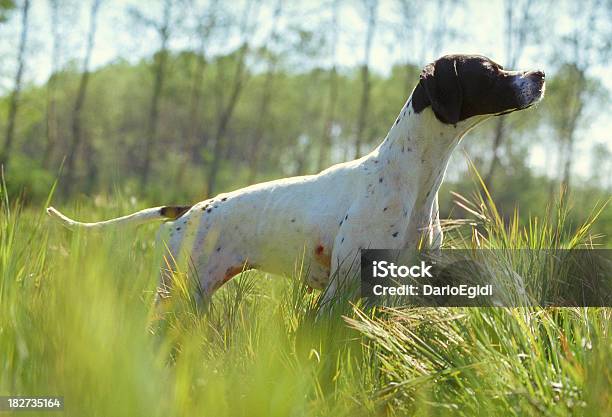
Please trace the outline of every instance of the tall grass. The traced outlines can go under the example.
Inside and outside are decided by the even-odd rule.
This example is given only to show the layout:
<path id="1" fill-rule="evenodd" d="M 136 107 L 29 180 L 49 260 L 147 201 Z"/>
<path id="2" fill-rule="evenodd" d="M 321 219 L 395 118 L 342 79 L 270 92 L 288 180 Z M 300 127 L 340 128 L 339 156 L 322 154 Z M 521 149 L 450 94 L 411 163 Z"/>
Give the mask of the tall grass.
<path id="1" fill-rule="evenodd" d="M 553 416 L 612 415 L 611 392 L 612 373 L 611 310 L 606 308 L 539 309 L 523 308 L 370 309 L 339 300 L 333 314 L 317 317 L 317 293 L 309 294 L 298 279 L 286 279 L 255 272 L 244 273 L 218 291 L 209 309 L 199 312 L 185 292 L 178 292 L 163 320 L 153 321 L 151 308 L 161 257 L 154 245 L 155 226 L 106 234 L 72 233 L 48 223 L 41 209 L 23 209 L 18 202 L 9 202 L 3 193 L 0 222 L 0 395 L 62 395 L 65 400 L 64 416 L 239 416 L 500 415 L 548 415 Z M 474 213 L 474 220 L 447 233 L 447 243 L 456 247 L 514 248 L 519 247 L 580 247 L 592 245 L 589 220 L 569 234 L 560 209 L 521 228 L 516 217 L 502 218 L 486 195 L 480 200 L 457 199 Z M 70 212 L 84 219 L 102 218 L 133 210 L 127 205 L 112 207 L 90 205 Z"/>

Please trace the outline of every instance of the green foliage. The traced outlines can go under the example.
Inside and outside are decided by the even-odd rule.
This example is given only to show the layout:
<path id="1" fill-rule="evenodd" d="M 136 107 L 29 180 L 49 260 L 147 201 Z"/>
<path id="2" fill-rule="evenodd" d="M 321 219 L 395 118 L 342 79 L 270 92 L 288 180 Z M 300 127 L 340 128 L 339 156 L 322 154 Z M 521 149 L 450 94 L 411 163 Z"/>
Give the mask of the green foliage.
<path id="1" fill-rule="evenodd" d="M 0 0 L 0 23 L 3 23 L 7 21 L 11 12 L 15 7 L 15 4 L 13 0 Z"/>
<path id="2" fill-rule="evenodd" d="M 517 219 L 516 227 L 529 225 L 531 220 L 548 216 L 547 221 L 554 222 L 556 217 L 551 214 L 555 210 L 551 206 L 554 202 L 557 194 L 562 192 L 548 178 L 534 175 L 528 168 L 520 168 L 510 173 L 502 173 L 496 177 L 494 182 L 495 192 L 495 205 L 500 217 L 505 221 Z M 594 244 L 609 247 L 612 243 L 611 235 L 612 227 L 612 211 L 607 203 L 611 197 L 596 186 L 585 186 L 573 190 L 563 213 L 564 217 L 564 226 L 570 234 L 576 232 L 585 218 L 589 218 L 593 213 L 593 207 L 605 207 L 595 219 L 589 229 L 596 238 Z M 457 205 L 457 195 L 463 195 L 470 196 L 473 201 L 483 202 L 487 198 L 481 193 L 476 193 L 472 190 L 481 188 L 477 173 L 473 173 L 472 179 L 468 178 L 456 183 L 443 184 L 440 193 L 441 218 L 446 219 L 451 223 L 465 217 L 471 217 L 472 213 Z"/>
<path id="3" fill-rule="evenodd" d="M 22 194 L 22 198 L 27 200 L 33 196 L 43 196 L 47 194 L 55 179 L 51 173 L 38 165 L 37 162 L 23 155 L 17 155 L 12 159 L 11 166 L 11 182 L 7 184 L 7 188 L 9 195 L 16 196 Z"/>

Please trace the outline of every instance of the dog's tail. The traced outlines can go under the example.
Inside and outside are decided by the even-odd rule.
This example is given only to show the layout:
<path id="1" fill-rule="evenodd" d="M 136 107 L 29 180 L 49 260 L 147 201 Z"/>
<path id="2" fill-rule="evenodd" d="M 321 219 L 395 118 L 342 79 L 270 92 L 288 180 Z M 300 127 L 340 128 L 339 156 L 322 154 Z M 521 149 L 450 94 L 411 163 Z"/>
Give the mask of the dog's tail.
<path id="1" fill-rule="evenodd" d="M 53 218 L 60 222 L 69 229 L 101 229 L 109 226 L 130 225 L 136 225 L 158 220 L 174 220 L 180 217 L 189 210 L 192 206 L 162 206 L 142 210 L 132 214 L 117 218 L 104 221 L 89 223 L 81 222 L 71 219 L 52 207 L 47 207 L 47 213 Z"/>

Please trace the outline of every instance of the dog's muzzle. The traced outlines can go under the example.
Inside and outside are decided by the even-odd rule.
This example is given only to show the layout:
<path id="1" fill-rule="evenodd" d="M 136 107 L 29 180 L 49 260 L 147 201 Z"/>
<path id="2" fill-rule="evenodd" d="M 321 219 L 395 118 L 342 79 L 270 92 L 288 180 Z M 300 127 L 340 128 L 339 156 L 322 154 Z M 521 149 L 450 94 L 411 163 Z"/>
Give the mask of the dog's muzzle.
<path id="1" fill-rule="evenodd" d="M 517 90 L 517 97 L 520 104 L 519 109 L 528 108 L 543 98 L 545 89 L 545 72 L 538 70 L 534 71 L 529 71 L 516 76 L 515 87 Z"/>

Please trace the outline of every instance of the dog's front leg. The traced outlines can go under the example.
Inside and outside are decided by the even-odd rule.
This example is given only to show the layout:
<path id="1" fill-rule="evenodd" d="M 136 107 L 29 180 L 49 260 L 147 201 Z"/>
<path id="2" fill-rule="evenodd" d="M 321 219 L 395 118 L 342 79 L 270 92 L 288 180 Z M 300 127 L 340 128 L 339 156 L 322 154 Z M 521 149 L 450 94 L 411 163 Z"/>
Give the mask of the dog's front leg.
<path id="1" fill-rule="evenodd" d="M 358 292 L 360 265 L 360 250 L 359 245 L 355 247 L 343 244 L 346 240 L 346 235 L 335 240 L 330 271 L 329 283 L 323 293 L 320 305 L 323 310 L 330 311 L 332 306 L 338 301 L 342 299 L 353 299 Z"/>

